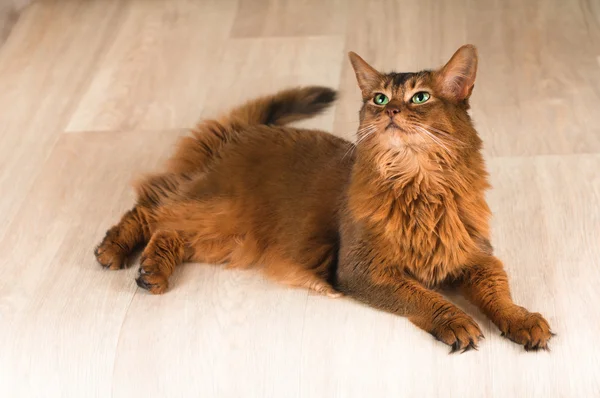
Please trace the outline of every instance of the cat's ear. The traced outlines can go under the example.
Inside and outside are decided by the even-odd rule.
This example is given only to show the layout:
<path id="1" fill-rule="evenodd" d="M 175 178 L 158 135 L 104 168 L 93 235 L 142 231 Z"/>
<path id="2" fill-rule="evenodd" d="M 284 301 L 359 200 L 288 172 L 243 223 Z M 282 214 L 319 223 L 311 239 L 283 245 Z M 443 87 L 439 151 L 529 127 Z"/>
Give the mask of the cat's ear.
<path id="1" fill-rule="evenodd" d="M 377 70 L 372 67 L 358 55 L 353 52 L 349 52 L 348 56 L 355 72 L 358 83 L 359 86 L 364 95 L 368 95 L 372 93 L 372 91 L 378 89 L 381 83 L 382 76 Z"/>
<path id="2" fill-rule="evenodd" d="M 458 49 L 446 65 L 437 72 L 437 83 L 443 95 L 458 102 L 462 101 L 469 98 L 473 89 L 477 71 L 478 57 L 476 48 L 472 45 L 464 45 Z"/>

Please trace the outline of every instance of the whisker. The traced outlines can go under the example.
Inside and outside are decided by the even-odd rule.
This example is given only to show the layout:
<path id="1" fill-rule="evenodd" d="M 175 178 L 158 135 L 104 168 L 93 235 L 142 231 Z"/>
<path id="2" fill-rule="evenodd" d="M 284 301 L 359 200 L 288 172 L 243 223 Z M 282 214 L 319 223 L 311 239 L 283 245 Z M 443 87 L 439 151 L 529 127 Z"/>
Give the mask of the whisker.
<path id="1" fill-rule="evenodd" d="M 343 161 L 349 154 L 353 153 L 356 148 L 356 145 L 352 143 L 350 147 L 343 156 L 342 159 Z"/>
<path id="2" fill-rule="evenodd" d="M 417 125 L 415 125 L 416 128 L 424 133 L 433 141 L 445 149 L 448 154 L 450 154 L 450 150 L 437 138 L 430 132 L 427 130 Z"/>
<path id="3" fill-rule="evenodd" d="M 356 133 L 356 136 L 360 138 L 361 135 L 366 132 L 371 132 L 371 130 L 375 130 L 377 128 L 373 125 L 368 125 L 364 127 L 359 129 Z"/>
<path id="4" fill-rule="evenodd" d="M 370 130 L 360 137 L 359 137 L 355 143 L 355 145 L 358 145 L 363 142 L 372 135 L 375 131 L 375 129 L 371 130 Z"/>
<path id="5" fill-rule="evenodd" d="M 436 128 L 430 125 L 425 124 L 420 122 L 414 121 L 413 123 L 427 129 L 429 129 L 436 132 L 449 137 L 450 138 L 455 139 L 457 139 L 450 134 L 452 133 L 447 132 L 447 131 Z"/>
<path id="6" fill-rule="evenodd" d="M 339 131 L 335 131 L 335 134 L 339 136 L 341 135 L 346 136 L 355 135 L 359 135 L 361 134 L 372 127 L 371 125 L 368 125 L 358 130 L 346 131 L 343 132 L 343 133 Z"/>
<path id="7" fill-rule="evenodd" d="M 368 133 L 374 130 L 376 130 L 375 126 L 372 126 L 372 127 L 361 129 L 356 132 L 357 137 L 358 137 L 363 133 L 367 132 Z"/>
<path id="8" fill-rule="evenodd" d="M 448 154 L 450 153 L 450 152 L 449 148 L 445 145 L 437 138 L 430 132 L 424 129 L 423 130 L 432 140 L 445 149 Z"/>
<path id="9" fill-rule="evenodd" d="M 453 136 L 449 133 L 449 132 L 432 127 L 432 126 L 417 122 L 412 123 L 423 128 L 429 131 L 429 132 L 433 131 L 441 135 L 446 139 L 453 142 L 457 143 L 463 146 L 466 146 L 464 142 Z"/>
<path id="10" fill-rule="evenodd" d="M 360 143 L 364 141 L 370 136 L 377 130 L 377 127 L 373 125 L 368 125 L 358 130 L 356 134 L 357 134 L 358 138 L 355 143 L 352 143 L 351 146 L 346 152 L 342 158 L 342 160 L 346 158 L 349 154 L 353 152 Z"/>

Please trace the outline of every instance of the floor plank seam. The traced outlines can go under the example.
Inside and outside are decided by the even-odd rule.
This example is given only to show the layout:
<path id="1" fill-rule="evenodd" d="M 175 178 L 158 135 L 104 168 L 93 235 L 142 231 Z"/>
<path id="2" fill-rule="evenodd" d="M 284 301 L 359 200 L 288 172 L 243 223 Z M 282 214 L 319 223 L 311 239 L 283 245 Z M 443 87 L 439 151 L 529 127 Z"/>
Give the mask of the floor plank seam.
<path id="1" fill-rule="evenodd" d="M 152 129 L 135 129 L 131 130 L 127 129 L 118 129 L 96 130 L 71 130 L 63 131 L 61 135 L 68 136 L 72 135 L 75 136 L 87 134 L 117 134 L 121 133 L 134 134 L 148 134 L 171 133 L 183 133 L 190 132 L 194 127 L 174 127 L 176 128 Z"/>
<path id="2" fill-rule="evenodd" d="M 115 382 L 114 384 L 116 368 L 117 360 L 119 353 L 119 349 L 121 342 L 121 338 L 124 325 L 126 321 L 133 301 L 139 289 L 136 286 L 127 306 L 121 323 L 119 327 L 119 330 L 117 334 L 117 343 L 115 349 L 113 363 L 112 375 L 111 386 L 111 396 L 114 396 Z"/>

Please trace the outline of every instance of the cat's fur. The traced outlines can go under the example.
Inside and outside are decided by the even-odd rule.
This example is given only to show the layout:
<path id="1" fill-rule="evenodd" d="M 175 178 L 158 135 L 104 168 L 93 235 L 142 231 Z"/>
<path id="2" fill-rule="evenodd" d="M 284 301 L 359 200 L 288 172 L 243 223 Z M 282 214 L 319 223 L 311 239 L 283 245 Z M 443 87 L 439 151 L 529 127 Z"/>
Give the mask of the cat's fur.
<path id="1" fill-rule="evenodd" d="M 200 123 L 191 137 L 183 138 L 163 174 L 146 177 L 137 185 L 138 203 L 109 231 L 95 253 L 100 263 L 110 269 L 124 268 L 128 256 L 137 246 L 145 245 L 137 285 L 154 293 L 165 292 L 174 267 L 184 261 L 220 263 L 233 267 L 255 267 L 285 284 L 310 288 L 333 297 L 342 293 L 380 309 L 402 315 L 456 350 L 475 348 L 482 334 L 473 319 L 432 289 L 446 285 L 456 287 L 497 325 L 507 337 L 529 349 L 546 348 L 551 335 L 549 324 L 540 316 L 512 303 L 503 264 L 493 255 L 489 237 L 489 210 L 483 194 L 489 186 L 481 152 L 481 142 L 467 112 L 478 66 L 475 47 L 462 46 L 440 71 L 380 74 L 354 53 L 349 54 L 364 98 L 356 145 L 324 132 L 285 127 L 286 123 L 315 115 L 335 100 L 335 91 L 321 87 L 291 89 L 241 105 L 225 118 Z M 412 95 L 425 91 L 432 97 L 422 104 L 411 103 Z M 381 92 L 391 99 L 387 105 L 376 105 L 372 99 Z"/>

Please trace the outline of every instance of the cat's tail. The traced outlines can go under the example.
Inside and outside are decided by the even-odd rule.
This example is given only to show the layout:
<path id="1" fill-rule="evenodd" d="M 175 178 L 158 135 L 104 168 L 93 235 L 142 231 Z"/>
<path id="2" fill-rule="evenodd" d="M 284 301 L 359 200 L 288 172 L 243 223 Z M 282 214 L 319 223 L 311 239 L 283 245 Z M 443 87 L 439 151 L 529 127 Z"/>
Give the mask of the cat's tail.
<path id="1" fill-rule="evenodd" d="M 226 118 L 230 122 L 234 122 L 244 124 L 258 124 L 283 125 L 295 121 L 311 117 L 320 113 L 329 107 L 336 100 L 336 91 L 327 87 L 315 86 L 309 86 L 307 87 L 294 88 L 281 91 L 273 95 L 262 97 L 252 100 L 234 109 Z"/>

